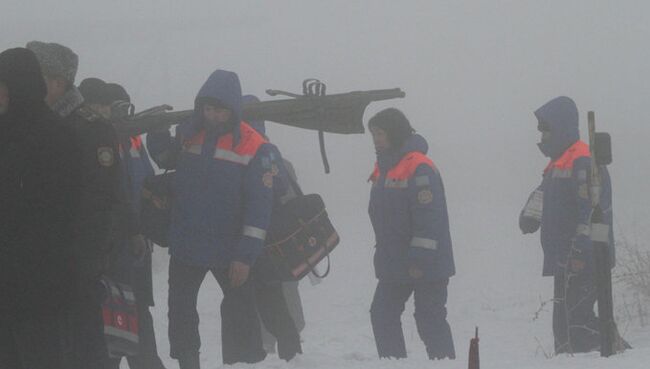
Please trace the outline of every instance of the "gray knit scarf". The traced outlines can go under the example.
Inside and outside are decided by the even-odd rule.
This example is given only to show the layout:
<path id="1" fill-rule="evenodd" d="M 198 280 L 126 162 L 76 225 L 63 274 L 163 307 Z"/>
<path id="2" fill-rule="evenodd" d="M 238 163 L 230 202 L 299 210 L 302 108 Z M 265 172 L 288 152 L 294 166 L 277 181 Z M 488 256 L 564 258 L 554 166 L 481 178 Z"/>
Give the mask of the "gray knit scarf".
<path id="1" fill-rule="evenodd" d="M 76 109 L 82 105 L 84 101 L 83 97 L 77 87 L 73 86 L 69 91 L 53 104 L 52 110 L 62 117 L 66 117 L 76 110 Z"/>

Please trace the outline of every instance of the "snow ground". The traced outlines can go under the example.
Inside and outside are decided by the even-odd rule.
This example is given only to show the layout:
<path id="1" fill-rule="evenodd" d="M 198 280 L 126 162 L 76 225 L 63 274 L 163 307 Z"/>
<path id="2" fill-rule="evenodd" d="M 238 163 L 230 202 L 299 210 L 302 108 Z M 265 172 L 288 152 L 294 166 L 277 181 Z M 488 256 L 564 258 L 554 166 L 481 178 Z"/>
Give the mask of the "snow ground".
<path id="1" fill-rule="evenodd" d="M 375 285 L 371 262 L 372 252 L 367 235 L 350 233 L 348 240 L 343 242 L 333 255 L 333 273 L 319 285 L 312 287 L 307 279 L 300 285 L 307 323 L 303 336 L 303 355 L 287 363 L 270 354 L 264 362 L 253 365 L 239 364 L 232 368 L 312 368 L 316 369 L 399 368 L 466 368 L 469 340 L 473 335 L 475 324 L 480 327 L 480 348 L 482 368 L 553 369 L 557 368 L 580 369 L 648 368 L 650 360 L 650 328 L 633 325 L 639 323 L 619 322 L 620 329 L 634 349 L 606 360 L 595 353 L 551 357 L 553 347 L 550 303 L 540 310 L 541 302 L 550 297 L 552 287 L 551 280 L 539 277 L 537 257 L 508 271 L 495 273 L 489 258 L 479 253 L 478 257 L 484 259 L 483 267 L 475 267 L 473 274 L 455 276 L 450 283 L 449 320 L 453 331 L 457 354 L 457 360 L 433 362 L 426 359 L 426 354 L 417 334 L 412 315 L 413 309 L 411 300 L 402 318 L 409 357 L 405 360 L 379 360 L 376 355 L 368 311 Z M 204 282 L 199 299 L 202 345 L 202 367 L 208 369 L 221 368 L 219 305 L 222 295 L 216 282 L 209 277 Z M 160 354 L 168 368 L 177 368 L 177 362 L 169 358 L 167 338 L 166 298 L 167 258 L 164 250 L 157 250 L 155 272 L 156 298 L 158 305 L 153 311 L 155 320 Z M 457 261 L 462 272 L 464 259 L 460 252 Z M 534 318 L 539 309 L 538 319 Z"/>

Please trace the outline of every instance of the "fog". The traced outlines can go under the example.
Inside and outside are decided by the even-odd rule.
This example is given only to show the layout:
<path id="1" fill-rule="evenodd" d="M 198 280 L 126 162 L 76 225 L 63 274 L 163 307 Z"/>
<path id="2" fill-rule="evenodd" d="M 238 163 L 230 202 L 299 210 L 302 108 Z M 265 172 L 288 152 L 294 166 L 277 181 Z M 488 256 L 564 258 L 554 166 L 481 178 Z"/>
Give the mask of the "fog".
<path id="1" fill-rule="evenodd" d="M 430 156 L 441 170 L 446 189 L 457 270 L 450 285 L 450 319 L 459 357 L 463 358 L 474 324 L 489 324 L 471 313 L 522 303 L 526 307 L 511 319 L 531 319 L 536 300 L 552 297 L 552 283 L 541 277 L 542 255 L 538 236 L 521 236 L 516 220 L 527 195 L 538 184 L 547 161 L 536 148 L 539 136 L 532 111 L 555 96 L 566 95 L 575 99 L 580 112 L 582 139 L 586 139 L 586 112 L 595 110 L 597 129 L 612 134 L 614 161 L 610 168 L 614 189 L 615 234 L 646 238 L 650 204 L 648 190 L 650 165 L 645 152 L 650 134 L 647 108 L 650 101 L 650 3 L 643 1 L 293 1 L 71 1 L 44 2 L 3 0 L 0 15 L 0 49 L 21 46 L 32 40 L 56 42 L 69 46 L 81 57 L 77 81 L 93 76 L 125 85 L 138 109 L 168 102 L 177 109 L 191 108 L 196 91 L 215 68 L 238 72 L 244 92 L 255 94 L 265 101 L 267 87 L 299 92 L 303 78 L 317 78 L 326 83 L 329 93 L 401 87 L 407 98 L 371 104 L 364 118 L 364 125 L 374 112 L 391 105 L 403 110 L 417 131 L 430 142 Z M 332 174 L 323 173 L 316 133 L 267 123 L 269 136 L 295 166 L 304 191 L 322 193 L 343 240 L 332 255 L 333 275 L 315 288 L 303 287 L 308 325 L 349 298 L 360 312 L 368 310 L 375 282 L 372 265 L 374 239 L 367 214 L 369 187 L 367 180 L 375 160 L 370 135 L 326 135 Z M 359 332 L 308 331 L 306 342 L 331 334 L 372 337 L 368 318 Z M 165 324 L 157 325 L 161 356 L 168 360 Z M 552 341 L 549 313 L 541 327 L 543 346 Z M 165 319 L 165 295 L 157 291 L 158 317 Z M 202 332 L 217 337 L 218 327 L 202 327 Z M 159 280 L 164 282 L 165 265 L 156 265 Z M 407 345 L 422 346 L 413 336 Z M 306 345 L 305 356 L 314 348 Z M 514 336 L 512 340 L 531 338 Z"/>

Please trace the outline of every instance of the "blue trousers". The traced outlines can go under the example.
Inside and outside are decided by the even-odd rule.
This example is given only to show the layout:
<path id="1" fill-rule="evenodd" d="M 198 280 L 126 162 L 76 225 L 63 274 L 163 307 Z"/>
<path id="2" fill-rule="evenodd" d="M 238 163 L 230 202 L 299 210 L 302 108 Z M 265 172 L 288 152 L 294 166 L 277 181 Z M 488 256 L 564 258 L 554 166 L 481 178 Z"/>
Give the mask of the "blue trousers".
<path id="1" fill-rule="evenodd" d="M 406 301 L 414 294 L 415 311 L 414 315 L 419 336 L 424 343 L 430 359 L 455 358 L 455 351 L 450 327 L 446 319 L 447 313 L 446 307 L 448 279 L 431 282 L 415 282 L 411 283 L 384 281 L 380 280 L 377 286 L 370 311 L 373 331 L 379 358 L 403 358 L 407 357 L 401 321 L 401 316 L 404 310 Z"/>

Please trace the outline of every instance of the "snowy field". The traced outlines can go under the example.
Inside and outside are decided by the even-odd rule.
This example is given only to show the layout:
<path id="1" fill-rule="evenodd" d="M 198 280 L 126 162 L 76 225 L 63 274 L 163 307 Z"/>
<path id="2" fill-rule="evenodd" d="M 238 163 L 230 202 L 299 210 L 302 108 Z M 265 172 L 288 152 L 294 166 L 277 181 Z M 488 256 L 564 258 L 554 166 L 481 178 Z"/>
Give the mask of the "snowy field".
<path id="1" fill-rule="evenodd" d="M 333 174 L 323 175 L 316 133 L 269 124 L 269 137 L 294 164 L 303 190 L 322 194 L 342 241 L 332 256 L 332 274 L 319 285 L 300 284 L 307 325 L 303 333 L 303 354 L 287 364 L 271 355 L 263 363 L 238 368 L 346 369 L 359 368 L 466 368 L 469 341 L 479 325 L 482 368 L 507 369 L 547 368 L 588 369 L 650 368 L 650 326 L 642 326 L 634 313 L 634 296 L 617 283 L 615 302 L 620 331 L 635 349 L 605 360 L 598 353 L 553 357 L 551 314 L 552 280 L 541 276 L 542 255 L 538 235 L 522 237 L 517 225 L 518 215 L 530 192 L 538 185 L 547 162 L 535 145 L 540 139 L 533 111 L 553 97 L 566 94 L 578 103 L 583 140 L 586 136 L 586 111 L 596 110 L 597 129 L 611 133 L 615 160 L 610 169 L 613 184 L 615 235 L 650 240 L 649 162 L 648 157 L 650 82 L 650 3 L 646 0 L 613 1 L 609 0 L 475 0 L 433 1 L 429 0 L 227 1 L 118 0 L 113 2 L 61 0 L 54 6 L 46 1 L 2 0 L 0 15 L 0 51 L 36 40 L 63 43 L 80 55 L 78 82 L 90 76 L 125 85 L 139 111 L 165 102 L 180 110 L 192 107 L 195 94 L 210 73 L 217 67 L 238 72 L 244 91 L 267 101 L 266 88 L 298 91 L 304 78 L 318 78 L 327 84 L 327 94 L 399 87 L 407 93 L 404 99 L 370 104 L 363 124 L 380 109 L 393 106 L 403 110 L 417 131 L 430 142 L 430 155 L 440 169 L 446 190 L 457 273 L 450 281 L 448 311 L 457 353 L 456 361 L 429 362 L 414 326 L 412 300 L 402 318 L 410 358 L 401 361 L 377 360 L 368 311 L 376 283 L 372 266 L 373 238 L 367 214 L 369 186 L 366 181 L 376 160 L 369 135 L 325 136 Z M 203 369 L 222 368 L 219 307 L 222 293 L 214 280 L 207 276 L 199 297 Z M 169 357 L 167 334 L 167 252 L 157 248 L 154 260 L 155 306 L 153 310 L 160 354 L 169 369 L 179 368 Z"/>
<path id="2" fill-rule="evenodd" d="M 606 360 L 597 353 L 553 356 L 553 340 L 551 330 L 551 305 L 540 306 L 551 297 L 552 280 L 539 277 L 539 262 L 533 257 L 521 266 L 511 265 L 493 269 L 489 258 L 484 258 L 485 264 L 475 270 L 475 275 L 454 277 L 450 284 L 449 319 L 454 336 L 458 359 L 433 362 L 428 360 L 414 325 L 412 299 L 402 317 L 409 358 L 402 360 L 379 360 L 376 353 L 368 311 L 375 285 L 371 262 L 372 252 L 368 234 L 349 234 L 333 255 L 333 273 L 319 285 L 313 287 L 306 279 L 300 284 L 307 325 L 302 335 L 304 354 L 288 363 L 270 354 L 265 361 L 254 365 L 238 364 L 232 368 L 358 369 L 377 368 L 442 368 L 466 368 L 469 343 L 477 324 L 480 328 L 480 340 L 481 365 L 483 369 L 495 368 L 594 369 L 647 368 L 650 361 L 650 327 L 638 327 L 638 321 L 626 322 L 619 320 L 621 332 L 635 348 Z M 216 283 L 208 274 L 199 298 L 202 345 L 202 369 L 223 368 L 221 362 L 219 306 L 222 295 Z M 166 271 L 167 257 L 164 251 L 157 250 L 155 278 L 158 306 L 154 310 L 160 354 L 168 368 L 176 368 L 178 363 L 168 357 L 168 345 L 166 337 Z M 459 271 L 464 271 L 462 262 L 468 260 L 458 256 Z M 499 285 L 509 285 L 507 290 Z"/>

